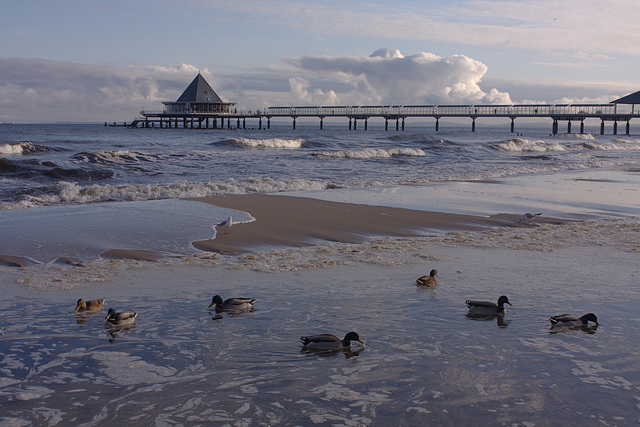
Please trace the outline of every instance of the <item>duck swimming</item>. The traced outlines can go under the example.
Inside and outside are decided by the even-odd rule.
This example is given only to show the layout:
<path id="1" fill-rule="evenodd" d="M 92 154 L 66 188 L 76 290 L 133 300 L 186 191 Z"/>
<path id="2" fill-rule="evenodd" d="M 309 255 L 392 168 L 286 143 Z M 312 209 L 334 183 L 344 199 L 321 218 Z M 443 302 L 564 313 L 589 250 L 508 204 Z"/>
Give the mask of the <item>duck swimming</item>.
<path id="1" fill-rule="evenodd" d="M 433 268 L 428 276 L 423 276 L 417 279 L 416 281 L 416 285 L 429 286 L 437 284 L 435 277 L 439 277 L 437 270 L 434 269 Z"/>
<path id="2" fill-rule="evenodd" d="M 469 309 L 469 314 L 482 315 L 494 315 L 503 314 L 507 311 L 503 304 L 513 305 L 509 302 L 507 297 L 503 295 L 498 298 L 497 304 L 487 301 L 483 301 L 467 300 L 466 303 Z"/>
<path id="3" fill-rule="evenodd" d="M 106 318 L 107 322 L 115 326 L 125 326 L 134 324 L 137 316 L 137 312 L 117 312 L 112 308 L 108 309 L 108 314 Z"/>
<path id="4" fill-rule="evenodd" d="M 208 308 L 210 308 L 215 305 L 215 310 L 227 310 L 231 311 L 236 310 L 249 310 L 253 308 L 253 305 L 256 300 L 255 298 L 231 298 L 224 300 L 220 295 L 215 295 L 212 299 L 212 301 Z"/>
<path id="5" fill-rule="evenodd" d="M 77 300 L 77 306 L 75 310 L 77 312 L 102 310 L 104 303 L 105 299 L 90 300 L 86 301 L 82 298 Z"/>
<path id="6" fill-rule="evenodd" d="M 589 321 L 599 325 L 596 315 L 592 313 L 588 313 L 580 317 L 568 314 L 564 314 L 550 317 L 549 319 L 553 327 L 578 327 L 587 326 Z"/>
<path id="7" fill-rule="evenodd" d="M 342 340 L 334 335 L 328 334 L 321 334 L 309 336 L 301 336 L 300 339 L 305 349 L 316 350 L 337 350 L 350 348 L 352 341 L 356 341 L 364 345 L 364 343 L 356 332 L 348 332 Z"/>

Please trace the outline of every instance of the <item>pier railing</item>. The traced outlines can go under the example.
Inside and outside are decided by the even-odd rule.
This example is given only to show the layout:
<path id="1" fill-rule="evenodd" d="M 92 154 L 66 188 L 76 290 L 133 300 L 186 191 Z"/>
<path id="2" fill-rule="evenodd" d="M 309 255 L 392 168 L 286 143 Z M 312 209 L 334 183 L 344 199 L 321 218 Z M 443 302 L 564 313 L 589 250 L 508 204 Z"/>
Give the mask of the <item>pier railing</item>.
<path id="1" fill-rule="evenodd" d="M 551 117 L 558 116 L 591 117 L 612 116 L 617 114 L 617 104 L 525 104 L 521 105 L 407 105 L 371 106 L 314 106 L 270 107 L 263 114 L 268 117 L 384 117 L 388 118 L 405 117 L 512 117 Z"/>

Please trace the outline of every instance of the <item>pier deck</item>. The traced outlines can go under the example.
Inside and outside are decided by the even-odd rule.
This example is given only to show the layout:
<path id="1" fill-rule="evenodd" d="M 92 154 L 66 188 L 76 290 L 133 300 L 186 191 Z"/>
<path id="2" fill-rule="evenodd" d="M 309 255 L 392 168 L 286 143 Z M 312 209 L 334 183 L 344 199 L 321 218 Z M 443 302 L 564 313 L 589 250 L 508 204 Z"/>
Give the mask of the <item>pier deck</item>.
<path id="1" fill-rule="evenodd" d="M 561 104 L 483 105 L 399 105 L 377 106 L 313 106 L 269 107 L 262 112 L 206 113 L 175 113 L 140 111 L 144 118 L 139 118 L 126 125 L 133 128 L 144 127 L 207 129 L 221 129 L 228 128 L 247 129 L 247 119 L 257 120 L 257 129 L 271 128 L 271 118 L 291 118 L 295 130 L 297 118 L 317 118 L 322 130 L 326 118 L 347 118 L 350 131 L 358 129 L 358 121 L 363 122 L 364 130 L 368 130 L 368 120 L 374 118 L 385 119 L 385 130 L 389 130 L 389 122 L 395 122 L 395 130 L 405 130 L 405 120 L 412 118 L 433 118 L 435 122 L 435 130 L 439 131 L 439 122 L 441 118 L 467 118 L 471 120 L 471 130 L 475 131 L 477 118 L 507 118 L 511 120 L 511 132 L 515 132 L 515 120 L 519 118 L 549 118 L 552 122 L 552 133 L 557 135 L 560 121 L 567 122 L 567 133 L 571 133 L 572 123 L 580 123 L 580 133 L 584 133 L 584 120 L 589 119 L 597 119 L 601 121 L 600 133 L 604 134 L 606 122 L 613 122 L 613 134 L 617 134 L 619 121 L 626 124 L 626 135 L 630 133 L 630 119 L 640 117 L 640 113 L 635 112 L 635 105 L 608 104 Z"/>

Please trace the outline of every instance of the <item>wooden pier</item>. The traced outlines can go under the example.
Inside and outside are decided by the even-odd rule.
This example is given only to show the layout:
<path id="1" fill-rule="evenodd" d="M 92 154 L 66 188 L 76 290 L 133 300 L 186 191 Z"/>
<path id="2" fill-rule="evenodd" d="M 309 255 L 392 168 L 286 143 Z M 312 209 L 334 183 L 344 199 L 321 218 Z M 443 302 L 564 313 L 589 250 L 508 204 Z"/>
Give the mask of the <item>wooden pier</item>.
<path id="1" fill-rule="evenodd" d="M 573 123 L 579 123 L 580 133 L 584 133 L 584 120 L 589 119 L 597 119 L 601 120 L 600 133 L 604 134 L 606 122 L 613 122 L 613 134 L 618 134 L 618 123 L 624 123 L 627 136 L 630 131 L 630 119 L 640 118 L 640 114 L 635 112 L 634 106 L 624 107 L 612 103 L 610 104 L 534 104 L 512 105 L 419 105 L 397 106 L 335 106 L 269 107 L 263 115 L 267 120 L 268 128 L 272 117 L 287 117 L 292 119 L 295 130 L 297 118 L 317 118 L 320 122 L 319 127 L 323 130 L 325 118 L 340 117 L 348 119 L 350 131 L 358 129 L 358 121 L 363 122 L 364 130 L 368 129 L 368 119 L 384 119 L 385 130 L 389 130 L 389 122 L 395 122 L 395 130 L 405 130 L 405 120 L 412 118 L 431 118 L 435 120 L 435 131 L 439 131 L 439 122 L 441 118 L 469 118 L 471 122 L 471 131 L 475 132 L 477 118 L 510 118 L 511 133 L 515 131 L 515 120 L 519 118 L 549 118 L 552 122 L 552 134 L 558 134 L 560 122 L 567 122 L 567 133 L 571 133 Z"/>
<path id="2" fill-rule="evenodd" d="M 515 120 L 521 118 L 547 118 L 551 120 L 551 133 L 556 134 L 560 132 L 560 122 L 566 122 L 567 133 L 572 133 L 574 123 L 579 129 L 579 133 L 584 133 L 584 122 L 588 119 L 600 120 L 600 134 L 605 134 L 605 123 L 613 123 L 612 133 L 617 136 L 619 129 L 619 124 L 623 124 L 625 134 L 630 135 L 630 119 L 640 118 L 640 113 L 636 112 L 634 106 L 626 108 L 613 104 L 563 104 L 483 105 L 418 105 L 396 106 L 316 106 L 270 107 L 261 112 L 203 113 L 168 113 L 164 111 L 140 111 L 143 116 L 123 125 L 133 128 L 230 129 L 248 129 L 247 121 L 251 120 L 254 124 L 249 128 L 270 129 L 272 118 L 291 118 L 292 128 L 296 129 L 298 118 L 318 118 L 319 128 L 324 129 L 325 119 L 334 118 L 343 118 L 348 120 L 348 130 L 357 130 L 361 123 L 363 130 L 368 130 L 369 120 L 384 120 L 385 129 L 405 130 L 406 120 L 430 118 L 434 120 L 435 131 L 440 131 L 440 118 L 467 118 L 471 120 L 471 131 L 476 132 L 476 119 L 510 119 L 510 131 L 515 133 Z"/>

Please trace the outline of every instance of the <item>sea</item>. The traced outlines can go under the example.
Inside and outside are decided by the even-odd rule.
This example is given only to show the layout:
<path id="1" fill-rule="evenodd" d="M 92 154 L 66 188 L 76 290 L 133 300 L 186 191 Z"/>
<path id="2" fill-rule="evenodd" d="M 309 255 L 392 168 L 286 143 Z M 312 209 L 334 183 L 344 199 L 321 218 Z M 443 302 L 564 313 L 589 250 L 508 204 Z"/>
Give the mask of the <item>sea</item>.
<path id="1" fill-rule="evenodd" d="M 631 135 L 600 135 L 599 123 L 587 125 L 584 133 L 550 135 L 551 123 L 525 123 L 510 133 L 509 123 L 477 123 L 475 132 L 465 123 L 441 124 L 437 133 L 432 123 L 408 123 L 403 132 L 370 123 L 368 129 L 349 130 L 347 123 L 298 123 L 296 130 L 285 120 L 267 129 L 133 129 L 95 124 L 0 124 L 0 255 L 32 260 L 28 267 L 0 266 L 0 411 L 0 425 L 160 425 L 281 426 L 315 425 L 378 426 L 451 425 L 640 425 L 640 257 L 640 136 L 631 123 Z M 230 210 L 184 199 L 254 193 L 278 194 L 484 216 L 539 211 L 564 221 L 470 232 L 440 232 L 414 238 L 379 236 L 363 244 L 324 242 L 301 248 L 275 248 L 237 256 L 201 253 L 190 242 L 215 237 L 215 224 L 229 216 Z M 304 351 L 298 337 L 318 333 L 344 334 L 356 330 L 366 344 L 354 350 L 318 353 Z M 108 306 L 139 313 L 135 326 L 116 328 L 104 323 L 106 312 L 86 314 L 74 312 L 76 299 L 106 298 Z M 466 299 L 495 301 L 504 293 L 512 303 L 505 315 L 479 319 L 467 316 Z M 253 312 L 219 313 L 207 309 L 213 295 L 256 297 Z M 596 313 L 600 324 L 582 328 L 550 329 L 550 315 Z M 167 254 L 157 262 L 103 259 L 100 254 L 109 249 L 149 250 Z M 419 288 L 414 279 L 437 267 L 440 281 L 435 288 Z M 236 222 L 255 221 L 250 212 L 233 212 Z M 60 255 L 78 258 L 79 265 L 53 263 Z"/>

